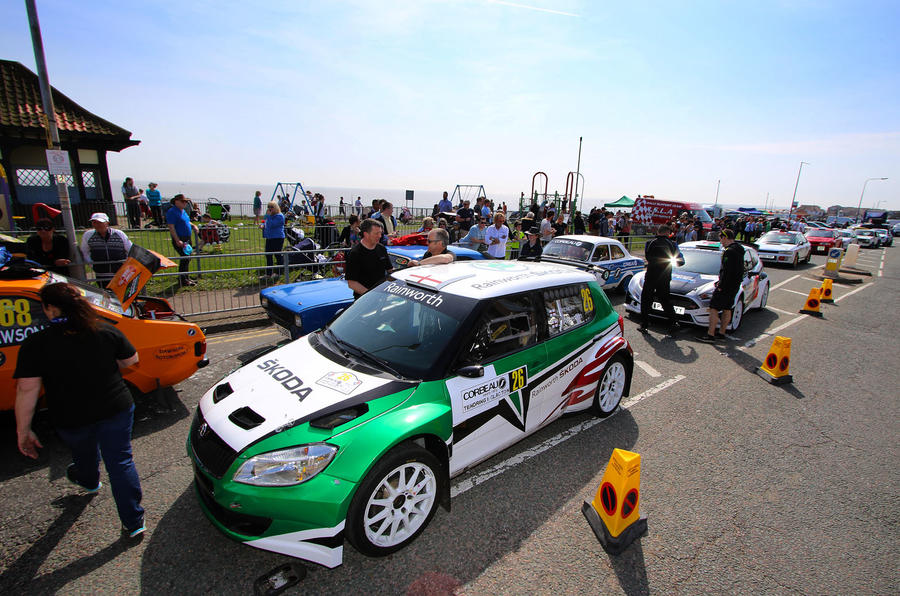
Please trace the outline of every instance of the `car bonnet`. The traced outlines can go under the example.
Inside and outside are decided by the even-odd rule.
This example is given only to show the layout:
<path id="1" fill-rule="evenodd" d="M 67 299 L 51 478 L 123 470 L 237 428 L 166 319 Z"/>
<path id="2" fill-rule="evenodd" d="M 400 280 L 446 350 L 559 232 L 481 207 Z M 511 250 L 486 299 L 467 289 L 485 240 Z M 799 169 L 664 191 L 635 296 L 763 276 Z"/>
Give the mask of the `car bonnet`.
<path id="1" fill-rule="evenodd" d="M 397 381 L 387 376 L 375 376 L 348 369 L 320 354 L 310 343 L 311 336 L 307 336 L 266 354 L 228 375 L 213 387 L 201 398 L 199 406 L 206 422 L 229 446 L 239 452 L 255 442 L 280 429 L 408 388 L 412 383 Z"/>
<path id="2" fill-rule="evenodd" d="M 718 276 L 708 275 L 686 271 L 677 271 L 672 274 L 670 285 L 670 293 L 685 295 L 698 288 L 715 281 Z"/>
<path id="3" fill-rule="evenodd" d="M 335 277 L 319 280 L 315 280 L 279 286 L 263 291 L 262 295 L 269 300 L 294 312 L 300 312 L 312 307 L 344 301 L 352 301 L 352 292 L 344 279 Z"/>

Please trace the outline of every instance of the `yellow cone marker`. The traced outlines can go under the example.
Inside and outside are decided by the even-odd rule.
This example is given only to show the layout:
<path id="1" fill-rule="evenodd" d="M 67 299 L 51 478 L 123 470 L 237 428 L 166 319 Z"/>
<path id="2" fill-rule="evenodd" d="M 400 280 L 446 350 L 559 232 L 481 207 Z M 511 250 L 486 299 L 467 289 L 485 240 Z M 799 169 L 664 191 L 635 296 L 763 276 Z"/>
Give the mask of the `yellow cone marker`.
<path id="1" fill-rule="evenodd" d="M 827 278 L 823 280 L 822 285 L 820 289 L 821 293 L 820 301 L 823 303 L 834 303 L 833 290 L 833 281 Z"/>
<path id="2" fill-rule="evenodd" d="M 791 346 L 791 339 L 786 337 L 776 336 L 770 349 L 761 366 L 756 369 L 756 373 L 771 384 L 778 385 L 792 383 L 792 377 L 789 373 L 790 356 Z"/>
<path id="3" fill-rule="evenodd" d="M 647 517 L 639 514 L 640 494 L 640 454 L 619 449 L 614 449 L 598 490 L 592 502 L 584 501 L 582 511 L 605 551 L 612 555 L 617 555 L 624 551 L 633 541 L 647 532 Z"/>
<path id="4" fill-rule="evenodd" d="M 809 293 L 808 297 L 803 308 L 798 312 L 822 318 L 823 314 L 820 309 L 820 295 L 819 288 L 812 288 Z"/>

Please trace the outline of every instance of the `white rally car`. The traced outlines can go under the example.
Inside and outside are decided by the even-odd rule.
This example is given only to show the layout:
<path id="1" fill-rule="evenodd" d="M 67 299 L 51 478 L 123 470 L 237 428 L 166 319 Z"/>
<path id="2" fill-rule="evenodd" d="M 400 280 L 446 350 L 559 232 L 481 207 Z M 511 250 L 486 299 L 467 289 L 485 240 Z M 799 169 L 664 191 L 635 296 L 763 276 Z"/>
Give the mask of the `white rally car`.
<path id="1" fill-rule="evenodd" d="M 590 411 L 602 418 L 613 414 L 630 389 L 633 357 L 619 316 L 592 274 L 553 264 L 486 260 L 404 269 L 358 299 L 325 327 L 264 354 L 217 382 L 201 399 L 186 444 L 194 466 L 196 492 L 205 515 L 227 536 L 258 548 L 294 556 L 334 568 L 342 562 L 345 538 L 363 555 L 384 556 L 403 548 L 424 531 L 439 505 L 450 509 L 450 478 L 507 448 L 569 412 Z M 463 546 L 449 556 L 468 556 Z M 459 545 L 446 545 L 448 554 Z"/>
<path id="2" fill-rule="evenodd" d="M 719 242 L 698 241 L 679 244 L 679 249 L 684 258 L 684 265 L 674 267 L 670 287 L 671 301 L 679 320 L 704 327 L 708 326 L 708 307 L 719 273 L 723 248 Z M 744 274 L 740 290 L 735 298 L 730 330 L 738 330 L 746 310 L 765 308 L 767 301 L 770 283 L 757 253 L 752 247 L 744 245 Z M 644 273 L 640 273 L 633 278 L 629 286 L 625 304 L 626 311 L 633 314 L 641 314 L 641 297 L 644 281 Z M 652 316 L 664 316 L 662 306 L 654 301 Z"/>
<path id="3" fill-rule="evenodd" d="M 553 239 L 544 247 L 540 258 L 541 262 L 551 262 L 579 267 L 593 273 L 604 290 L 617 289 L 624 292 L 634 275 L 644 269 L 643 259 L 633 257 L 621 242 L 612 238 L 587 235 L 565 235 Z"/>
<path id="4" fill-rule="evenodd" d="M 774 230 L 765 234 L 758 239 L 756 244 L 760 259 L 767 263 L 787 264 L 796 267 L 800 261 L 809 263 L 812 252 L 812 246 L 803 233 L 794 231 L 778 231 Z"/>

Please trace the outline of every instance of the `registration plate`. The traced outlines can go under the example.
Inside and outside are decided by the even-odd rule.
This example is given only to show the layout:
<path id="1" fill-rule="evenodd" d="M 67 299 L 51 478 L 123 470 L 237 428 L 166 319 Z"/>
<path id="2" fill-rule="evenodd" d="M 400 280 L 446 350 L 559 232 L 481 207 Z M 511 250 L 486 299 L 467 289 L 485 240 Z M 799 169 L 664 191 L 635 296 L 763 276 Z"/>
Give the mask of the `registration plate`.
<path id="1" fill-rule="evenodd" d="M 275 325 L 276 329 L 284 336 L 288 338 L 292 337 L 291 336 L 290 330 L 280 325 Z"/>
<path id="2" fill-rule="evenodd" d="M 765 260 L 773 260 L 775 259 L 775 255 L 770 255 L 762 253 L 759 253 L 759 258 Z"/>
<path id="3" fill-rule="evenodd" d="M 685 308 L 680 306 L 675 305 L 673 306 L 674 312 L 678 315 L 685 315 Z M 662 305 L 658 302 L 653 302 L 652 307 L 654 310 L 663 311 Z"/>

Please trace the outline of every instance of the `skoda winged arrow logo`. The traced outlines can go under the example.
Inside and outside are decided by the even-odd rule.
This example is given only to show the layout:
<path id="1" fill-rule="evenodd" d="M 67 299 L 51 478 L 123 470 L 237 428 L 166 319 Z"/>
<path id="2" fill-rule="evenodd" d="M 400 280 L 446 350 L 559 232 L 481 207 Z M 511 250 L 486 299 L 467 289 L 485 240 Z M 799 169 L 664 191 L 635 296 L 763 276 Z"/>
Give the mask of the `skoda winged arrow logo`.
<path id="1" fill-rule="evenodd" d="M 201 438 L 205 438 L 209 431 L 208 423 L 204 422 L 203 422 L 199 428 L 198 431 L 198 436 Z"/>

